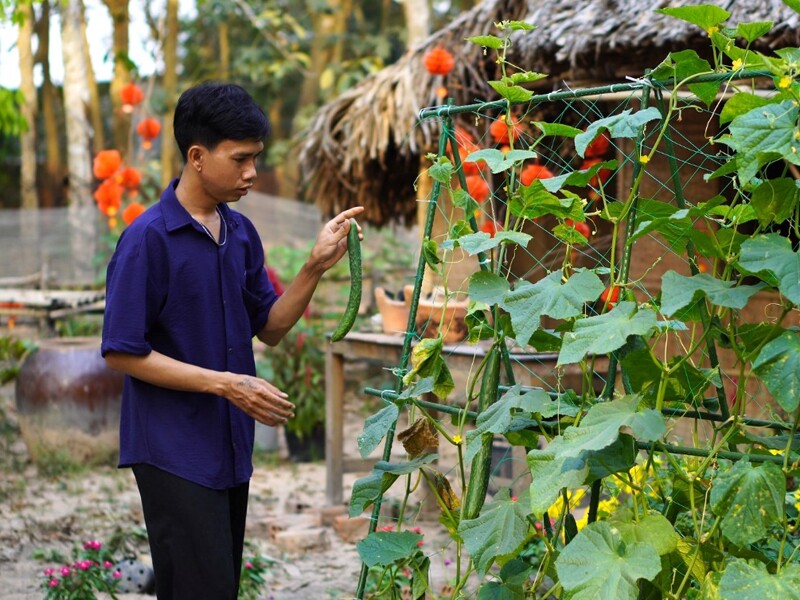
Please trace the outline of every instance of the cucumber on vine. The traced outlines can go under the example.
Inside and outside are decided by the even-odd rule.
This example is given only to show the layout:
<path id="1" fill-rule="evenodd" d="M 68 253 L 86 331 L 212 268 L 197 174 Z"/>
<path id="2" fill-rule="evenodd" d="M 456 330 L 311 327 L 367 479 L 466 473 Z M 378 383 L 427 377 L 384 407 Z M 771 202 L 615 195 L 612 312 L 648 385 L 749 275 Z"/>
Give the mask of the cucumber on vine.
<path id="1" fill-rule="evenodd" d="M 354 324 L 360 305 L 362 294 L 362 268 L 361 249 L 357 223 L 355 219 L 351 218 L 347 241 L 351 283 L 348 301 L 345 310 L 339 323 L 331 337 L 331 342 L 336 342 L 344 338 Z"/>

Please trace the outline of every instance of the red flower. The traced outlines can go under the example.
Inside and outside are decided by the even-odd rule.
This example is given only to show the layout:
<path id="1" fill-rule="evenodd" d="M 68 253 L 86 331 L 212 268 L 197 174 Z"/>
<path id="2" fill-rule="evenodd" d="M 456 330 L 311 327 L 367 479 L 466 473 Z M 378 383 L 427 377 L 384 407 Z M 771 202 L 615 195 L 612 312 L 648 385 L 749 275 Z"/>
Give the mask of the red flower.
<path id="1" fill-rule="evenodd" d="M 116 150 L 102 150 L 96 155 L 93 162 L 93 172 L 96 178 L 101 179 L 106 179 L 112 176 L 121 166 L 122 160 L 120 152 Z"/>
<path id="2" fill-rule="evenodd" d="M 584 155 L 587 158 L 604 157 L 608 150 L 610 145 L 610 139 L 606 131 L 589 144 L 585 150 Z"/>
<path id="3" fill-rule="evenodd" d="M 506 124 L 506 115 L 501 115 L 490 125 L 489 132 L 497 144 L 508 144 L 519 137 L 522 132 L 522 129 L 518 121 L 512 118 L 510 124 Z"/>
<path id="4" fill-rule="evenodd" d="M 133 107 L 141 103 L 144 99 L 144 93 L 140 87 L 134 83 L 131 82 L 124 85 L 120 91 L 120 95 L 123 105 L 123 110 L 126 112 L 132 112 Z"/>
<path id="5" fill-rule="evenodd" d="M 111 216 L 115 215 L 118 211 L 121 205 L 122 197 L 124 190 L 122 186 L 113 179 L 107 179 L 94 191 L 94 197 L 97 203 L 99 209 L 104 215 Z"/>
<path id="6" fill-rule="evenodd" d="M 453 69 L 455 62 L 453 55 L 444 48 L 438 47 L 432 49 L 426 53 L 423 60 L 426 70 L 432 75 L 447 75 Z"/>
<path id="7" fill-rule="evenodd" d="M 123 210 L 122 215 L 122 219 L 125 224 L 129 225 L 145 211 L 145 207 L 141 203 L 137 202 L 132 202 Z"/>
<path id="8" fill-rule="evenodd" d="M 152 140 L 156 138 L 160 133 L 161 129 L 161 125 L 159 121 L 152 117 L 148 117 L 141 120 L 136 127 L 136 132 L 144 139 L 143 146 L 145 149 L 149 149 L 152 145 Z"/>
<path id="9" fill-rule="evenodd" d="M 520 175 L 520 180 L 521 184 L 527 186 L 537 179 L 543 179 L 552 178 L 554 175 L 547 167 L 536 164 L 528 164 L 522 171 Z"/>
<path id="10" fill-rule="evenodd" d="M 480 231 L 487 233 L 493 238 L 498 231 L 502 231 L 502 227 L 497 221 L 493 220 L 489 220 L 480 225 Z"/>
<path id="11" fill-rule="evenodd" d="M 479 175 L 470 175 L 465 178 L 467 186 L 467 191 L 469 194 L 476 202 L 481 203 L 485 201 L 489 198 L 490 192 L 489 186 L 483 177 Z"/>
<path id="12" fill-rule="evenodd" d="M 136 190 L 139 188 L 141 181 L 141 174 L 137 168 L 128 166 L 124 168 L 119 174 L 118 182 L 124 187 L 129 190 Z"/>

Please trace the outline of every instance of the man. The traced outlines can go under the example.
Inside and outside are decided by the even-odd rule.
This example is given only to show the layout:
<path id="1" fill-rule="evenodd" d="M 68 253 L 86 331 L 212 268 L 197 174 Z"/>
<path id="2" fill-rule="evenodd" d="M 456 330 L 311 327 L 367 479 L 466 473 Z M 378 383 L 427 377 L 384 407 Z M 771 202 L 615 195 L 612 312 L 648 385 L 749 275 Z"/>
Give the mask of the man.
<path id="1" fill-rule="evenodd" d="M 241 87 L 207 82 L 186 91 L 180 98 L 174 114 L 174 134 L 184 160 L 182 175 L 163 192 L 161 200 L 136 219 L 123 233 L 108 267 L 102 353 L 109 367 L 125 373 L 120 432 L 120 467 L 132 467 L 140 492 L 154 566 L 158 599 L 184 600 L 234 600 L 238 594 L 255 420 L 275 427 L 293 417 L 293 404 L 280 389 L 255 376 L 252 336 L 275 346 L 303 314 L 323 273 L 344 256 L 350 218 L 364 211 L 360 206 L 343 212 L 323 226 L 304 266 L 280 297 L 276 294 L 266 274 L 262 244 L 250 220 L 226 206 L 246 195 L 256 179 L 256 159 L 262 153 L 269 126 L 264 113 Z"/>

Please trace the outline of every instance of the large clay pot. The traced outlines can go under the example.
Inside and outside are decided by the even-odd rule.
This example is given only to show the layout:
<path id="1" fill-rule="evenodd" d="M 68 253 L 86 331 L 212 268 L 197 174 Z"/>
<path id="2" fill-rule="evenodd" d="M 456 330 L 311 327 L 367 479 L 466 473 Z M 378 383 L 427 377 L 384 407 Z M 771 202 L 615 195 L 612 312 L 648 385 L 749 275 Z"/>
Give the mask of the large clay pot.
<path id="1" fill-rule="evenodd" d="M 58 338 L 42 341 L 37 351 L 29 356 L 21 366 L 16 382 L 16 401 L 21 432 L 33 461 L 38 464 L 51 460 L 72 461 L 78 464 L 111 464 L 116 462 L 119 448 L 119 422 L 123 375 L 107 367 L 100 354 L 100 338 Z"/>

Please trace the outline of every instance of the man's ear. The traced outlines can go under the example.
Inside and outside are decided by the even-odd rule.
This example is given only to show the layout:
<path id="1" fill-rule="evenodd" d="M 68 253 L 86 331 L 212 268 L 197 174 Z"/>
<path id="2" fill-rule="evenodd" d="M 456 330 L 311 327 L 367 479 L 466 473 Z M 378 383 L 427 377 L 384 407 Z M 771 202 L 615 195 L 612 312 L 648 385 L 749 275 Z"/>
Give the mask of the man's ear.
<path id="1" fill-rule="evenodd" d="M 201 172 L 203 167 L 206 151 L 204 147 L 196 144 L 191 146 L 188 150 L 187 155 L 187 162 L 197 173 Z"/>

